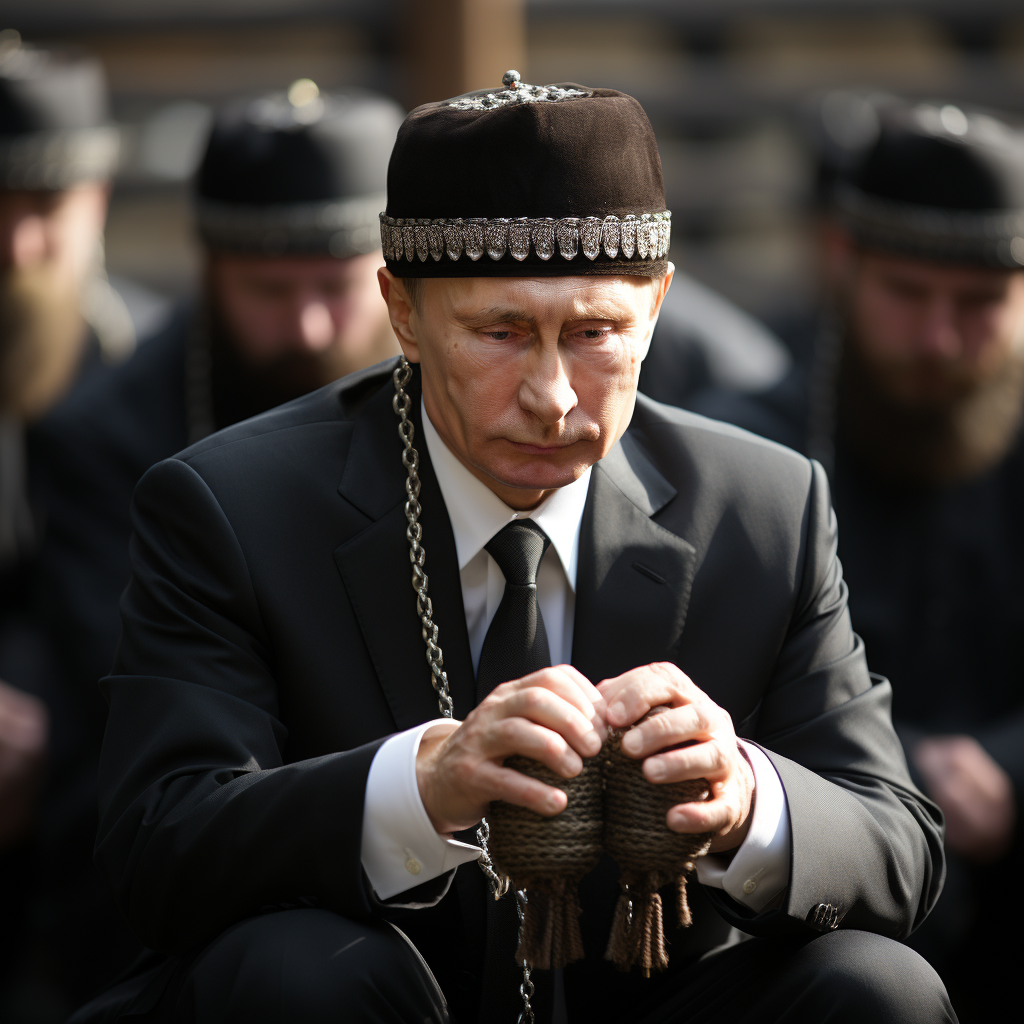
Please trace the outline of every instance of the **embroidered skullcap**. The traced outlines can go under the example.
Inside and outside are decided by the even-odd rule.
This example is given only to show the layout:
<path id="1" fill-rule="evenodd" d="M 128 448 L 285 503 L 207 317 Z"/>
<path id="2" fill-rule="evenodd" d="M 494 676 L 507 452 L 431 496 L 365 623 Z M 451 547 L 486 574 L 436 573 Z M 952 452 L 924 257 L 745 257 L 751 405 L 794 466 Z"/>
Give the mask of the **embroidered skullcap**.
<path id="1" fill-rule="evenodd" d="M 853 171 L 835 186 L 835 207 L 838 215 L 861 245 L 927 260 L 1005 268 L 1024 267 L 1024 134 L 990 114 L 965 110 L 951 104 L 904 104 L 880 110 L 878 137 Z"/>
<path id="2" fill-rule="evenodd" d="M 570 85 L 532 86 L 521 83 L 517 72 L 507 72 L 503 89 L 479 91 L 415 108 L 400 128 L 389 166 L 387 210 L 381 215 L 381 234 L 387 267 L 400 277 L 559 276 L 590 274 L 656 276 L 666 272 L 670 233 L 661 165 L 653 128 L 637 100 L 616 90 Z"/>
<path id="3" fill-rule="evenodd" d="M 301 79 L 286 91 L 231 103 L 216 117 L 195 182 L 195 214 L 200 237 L 209 248 L 272 255 L 286 253 L 329 254 L 341 258 L 379 250 L 378 215 L 385 197 L 387 162 L 404 112 L 391 100 L 369 92 L 322 93 L 311 80 Z"/>
<path id="4" fill-rule="evenodd" d="M 84 57 L 41 50 L 22 44 L 16 31 L 0 31 L 0 188 L 15 190 L 62 190 L 78 183 L 106 179 L 117 166 L 120 133 L 110 120 L 106 84 L 100 62 Z"/>

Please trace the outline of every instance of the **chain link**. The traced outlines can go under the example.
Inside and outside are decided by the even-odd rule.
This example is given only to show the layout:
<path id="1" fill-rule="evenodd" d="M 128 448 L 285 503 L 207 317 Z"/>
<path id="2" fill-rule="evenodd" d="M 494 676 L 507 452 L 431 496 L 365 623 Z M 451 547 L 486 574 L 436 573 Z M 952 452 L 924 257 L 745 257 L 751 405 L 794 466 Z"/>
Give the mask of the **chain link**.
<path id="1" fill-rule="evenodd" d="M 446 672 L 443 667 L 443 654 L 438 641 L 438 627 L 432 617 L 432 604 L 428 594 L 428 577 L 424 570 L 425 550 L 422 544 L 422 524 L 418 521 L 422 510 L 420 503 L 419 455 L 413 444 L 415 428 L 410 418 L 411 400 L 405 389 L 412 377 L 412 368 L 403 354 L 393 374 L 395 393 L 392 400 L 393 409 L 399 418 L 398 432 L 403 444 L 402 462 L 407 471 L 405 515 L 408 523 L 406 534 L 409 543 L 412 568 L 412 585 L 417 597 L 417 607 L 433 687 L 437 694 L 442 717 L 454 718 L 454 710 Z M 495 901 L 506 895 L 510 887 L 510 879 L 498 874 L 494 868 L 488 851 L 489 827 L 485 817 L 477 828 L 476 837 L 482 852 L 477 862 L 490 883 Z M 517 1024 L 535 1024 L 531 1000 L 535 992 L 529 963 L 523 960 L 523 980 L 520 985 L 523 1008 Z M 519 938 L 521 942 L 527 896 L 524 889 L 515 893 L 519 923 Z"/>
<path id="2" fill-rule="evenodd" d="M 522 962 L 523 974 L 523 979 L 520 985 L 520 993 L 523 1005 L 523 1009 L 516 1024 L 534 1024 L 534 1015 L 531 1000 L 535 992 L 534 985 L 531 978 L 531 968 L 529 963 L 525 958 Z M 525 915 L 525 909 L 528 901 L 526 889 L 516 891 L 517 910 L 519 923 L 519 941 L 521 944 Z"/>
<path id="3" fill-rule="evenodd" d="M 441 716 L 448 718 L 454 717 L 453 703 L 450 696 L 447 674 L 443 667 L 443 654 L 438 642 L 438 628 L 432 617 L 432 603 L 428 595 L 428 576 L 424 571 L 425 551 L 421 543 L 423 526 L 418 521 L 422 510 L 419 500 L 421 485 L 419 474 L 419 455 L 413 444 L 415 428 L 409 416 L 411 400 L 405 389 L 412 375 L 412 368 L 403 355 L 393 375 L 396 392 L 392 399 L 393 408 L 399 419 L 398 432 L 404 446 L 402 461 L 407 471 L 405 513 L 408 523 L 406 534 L 410 547 L 410 559 L 412 566 L 412 586 L 417 596 L 417 610 L 421 623 L 422 636 L 426 646 L 426 657 L 431 673 L 432 684 L 437 694 Z"/>

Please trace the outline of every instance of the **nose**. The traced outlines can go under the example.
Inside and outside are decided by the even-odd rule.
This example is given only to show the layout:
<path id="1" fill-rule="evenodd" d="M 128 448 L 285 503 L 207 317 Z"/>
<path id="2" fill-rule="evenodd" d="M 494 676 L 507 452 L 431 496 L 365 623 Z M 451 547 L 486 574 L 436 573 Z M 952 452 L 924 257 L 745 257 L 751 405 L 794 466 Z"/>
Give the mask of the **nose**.
<path id="1" fill-rule="evenodd" d="M 924 354 L 949 358 L 959 356 L 963 347 L 963 340 L 957 322 L 954 304 L 943 297 L 937 297 L 927 305 L 919 339 L 920 351 Z"/>
<path id="2" fill-rule="evenodd" d="M 545 350 L 534 362 L 520 386 L 519 395 L 520 407 L 532 413 L 545 424 L 554 425 L 563 420 L 577 404 L 578 398 L 571 385 L 560 354 L 556 351 Z"/>
<path id="3" fill-rule="evenodd" d="M 22 268 L 40 263 L 45 258 L 47 247 L 46 231 L 43 218 L 37 215 L 27 215 L 11 219 L 0 225 L 0 263 L 7 268 Z"/>
<path id="4" fill-rule="evenodd" d="M 301 347 L 308 351 L 319 352 L 329 347 L 335 338 L 336 330 L 330 311 L 322 301 L 309 301 L 302 306 L 299 313 L 299 336 Z"/>

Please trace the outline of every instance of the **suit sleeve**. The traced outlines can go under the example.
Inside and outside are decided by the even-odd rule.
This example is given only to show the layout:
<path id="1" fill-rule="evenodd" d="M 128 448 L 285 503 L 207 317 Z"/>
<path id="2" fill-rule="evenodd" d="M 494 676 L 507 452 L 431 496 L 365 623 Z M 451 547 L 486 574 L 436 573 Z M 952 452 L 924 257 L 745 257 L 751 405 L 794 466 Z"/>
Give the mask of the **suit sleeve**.
<path id="1" fill-rule="evenodd" d="M 275 906 L 320 905 L 357 920 L 380 910 L 366 886 L 360 863 L 364 789 L 370 765 L 381 740 L 355 749 L 287 765 L 282 754 L 288 736 L 280 718 L 271 649 L 242 550 L 219 504 L 202 478 L 182 460 L 168 460 L 151 469 L 140 482 L 133 501 L 132 579 L 121 601 L 123 631 L 113 671 L 102 683 L 110 708 L 99 772 L 100 818 L 95 859 L 110 881 L 122 911 L 146 946 L 176 955 L 207 941 L 237 920 Z"/>
<path id="2" fill-rule="evenodd" d="M 823 469 L 814 462 L 805 518 L 799 584 L 792 617 L 769 684 L 747 735 L 766 750 L 785 787 L 791 826 L 791 881 L 779 908 L 756 916 L 714 889 L 708 892 L 726 918 L 744 931 L 760 935 L 839 925 L 904 939 L 926 916 L 940 893 L 944 871 L 941 813 L 913 785 L 891 719 L 891 689 L 887 680 L 869 674 L 862 640 L 853 633 L 847 608 L 847 592 L 837 554 L 837 526 Z M 816 915 L 819 904 L 829 909 Z"/>

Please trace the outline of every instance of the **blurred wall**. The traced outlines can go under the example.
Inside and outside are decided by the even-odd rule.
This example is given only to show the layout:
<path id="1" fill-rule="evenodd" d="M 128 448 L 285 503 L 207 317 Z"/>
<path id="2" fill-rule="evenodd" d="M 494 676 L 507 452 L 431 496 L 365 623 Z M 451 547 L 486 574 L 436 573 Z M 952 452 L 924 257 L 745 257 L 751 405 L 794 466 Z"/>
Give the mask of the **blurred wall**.
<path id="1" fill-rule="evenodd" d="M 803 98 L 829 89 L 870 86 L 915 96 L 979 104 L 1024 115 L 1024 10 L 1018 0 L 888 0 L 378 0 L 373 4 L 348 0 L 152 0 L 144 5 L 126 0 L 7 0 L 0 18 L 31 41 L 80 45 L 102 56 L 109 72 L 117 119 L 125 126 L 127 145 L 110 215 L 107 248 L 109 269 L 169 296 L 187 290 L 196 270 L 196 253 L 188 219 L 187 186 L 213 106 L 231 94 L 285 87 L 297 77 L 312 77 L 322 88 L 365 86 L 388 92 L 407 105 L 499 82 L 503 71 L 515 65 L 529 82 L 573 81 L 617 87 L 638 96 L 652 118 L 659 137 L 674 225 L 674 262 L 781 329 L 807 311 L 814 277 L 806 231 L 814 170 L 801 134 L 799 110 Z"/>

